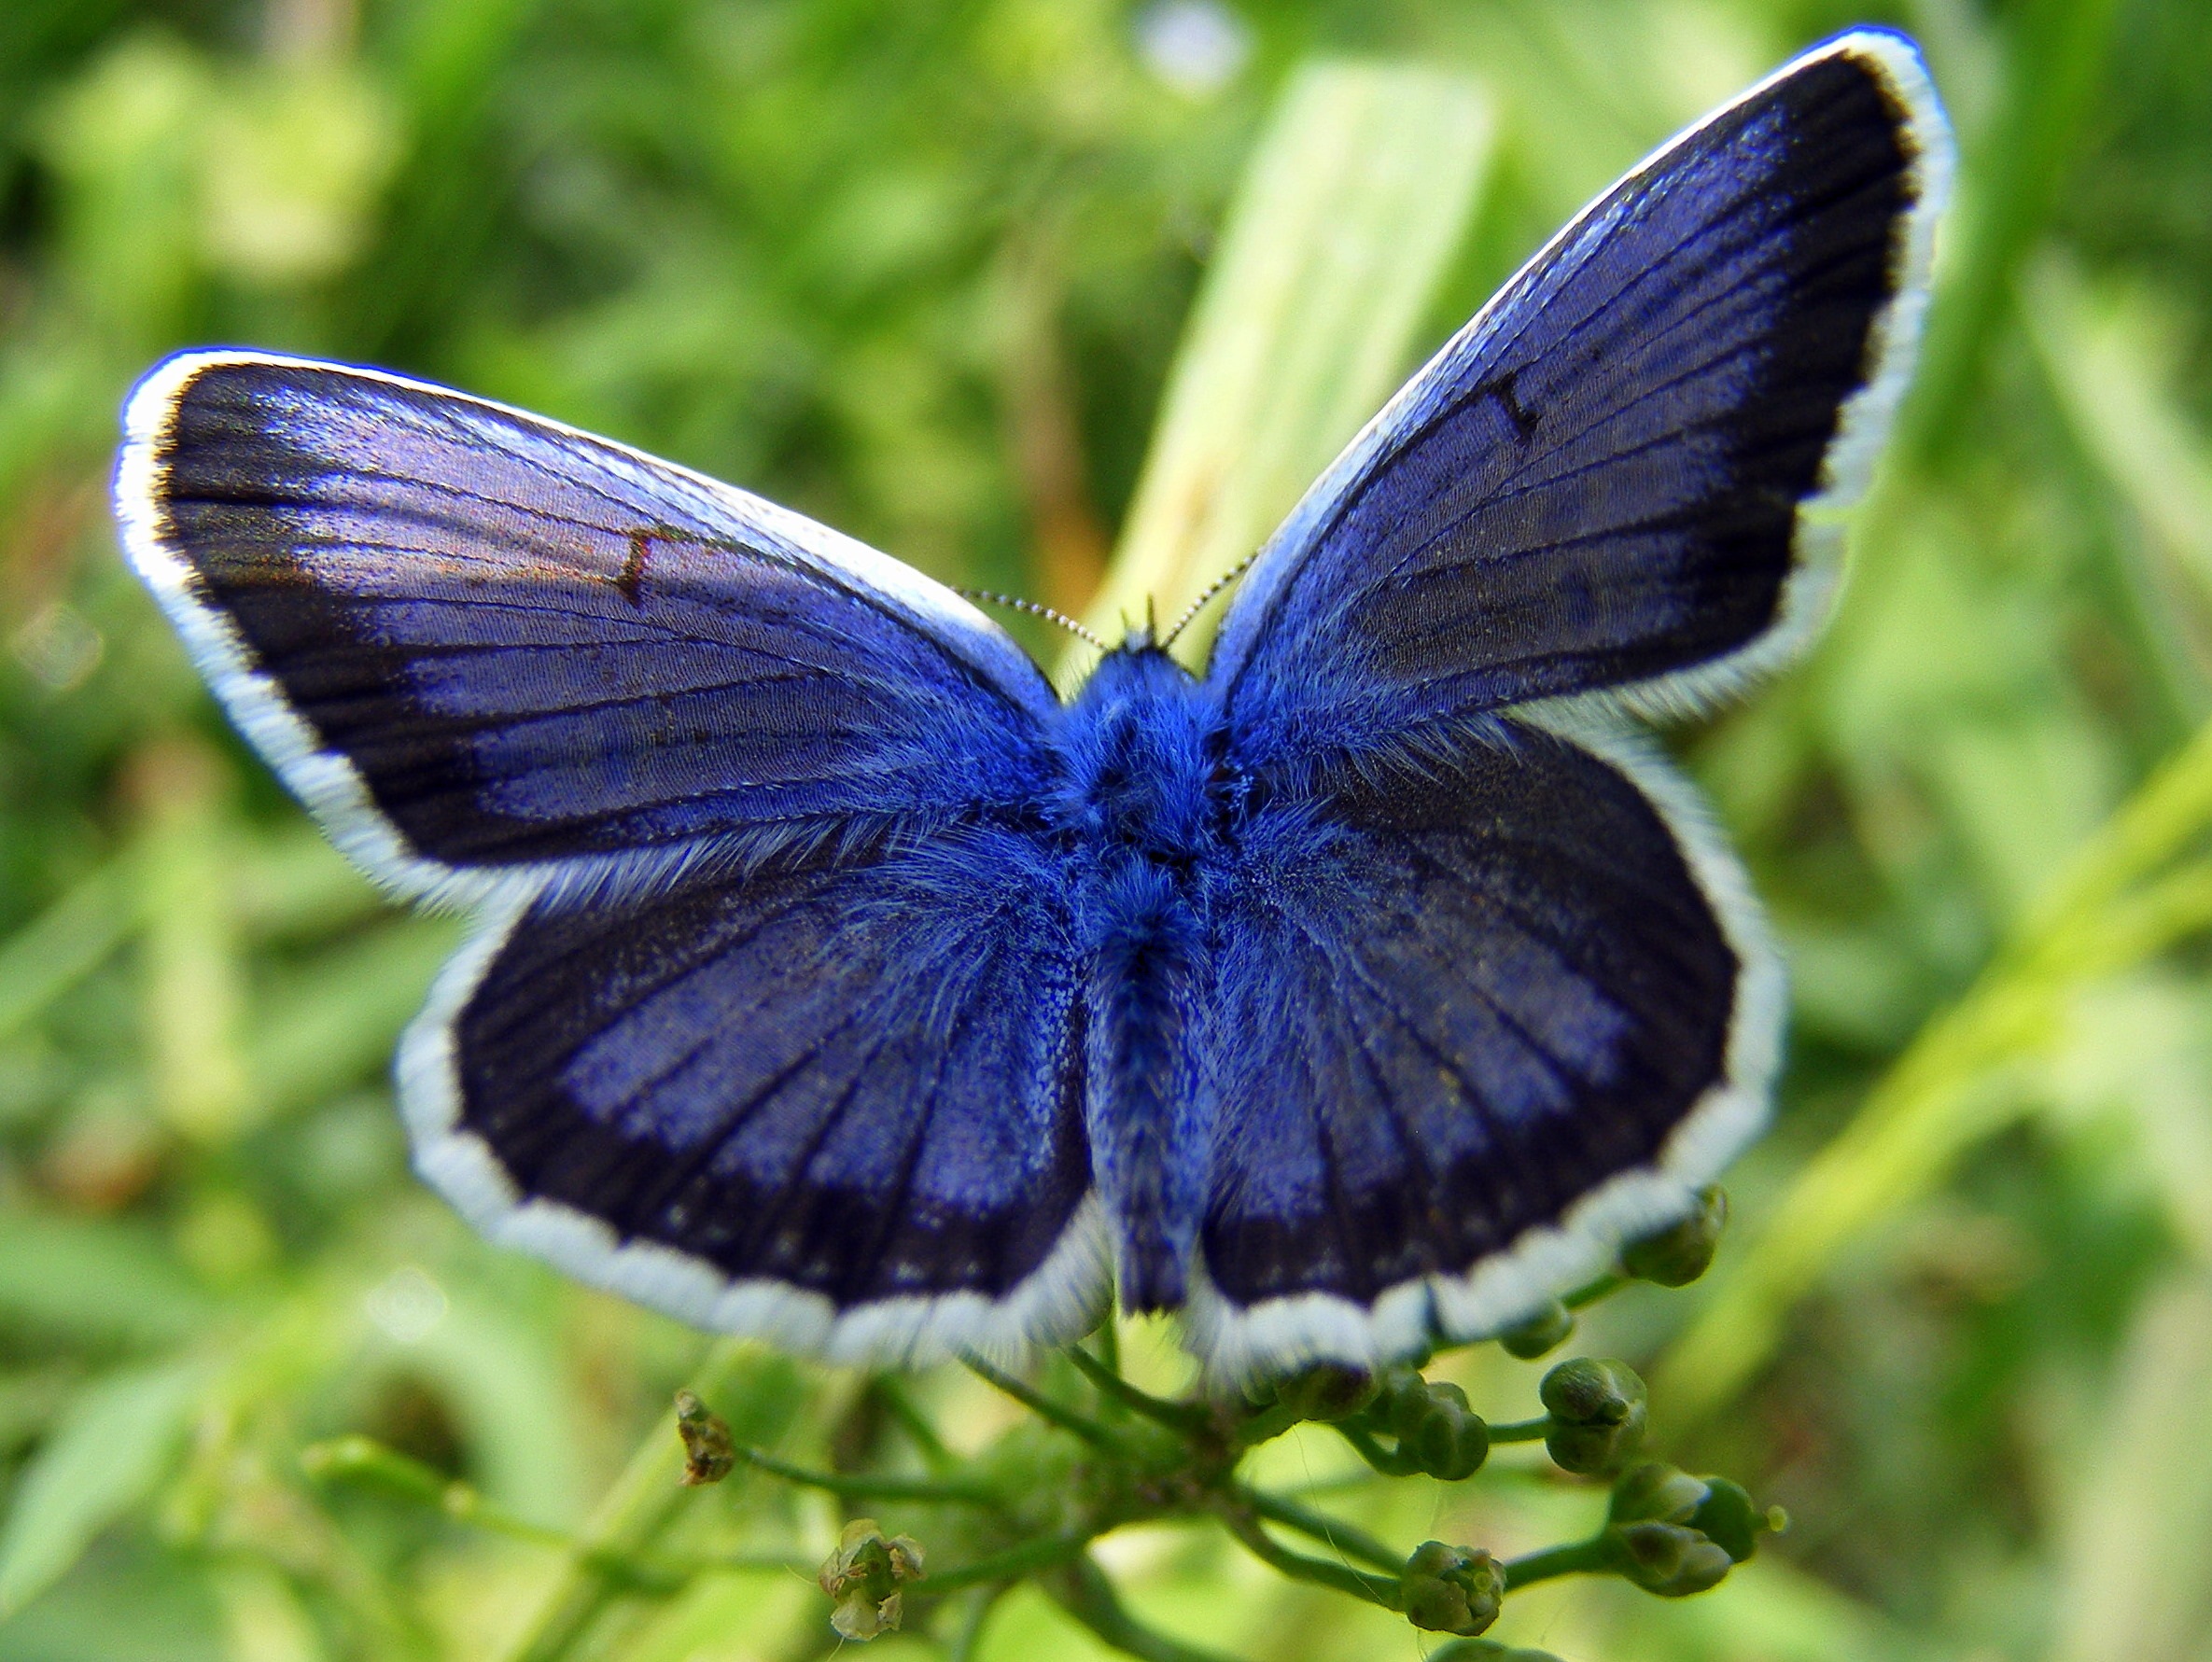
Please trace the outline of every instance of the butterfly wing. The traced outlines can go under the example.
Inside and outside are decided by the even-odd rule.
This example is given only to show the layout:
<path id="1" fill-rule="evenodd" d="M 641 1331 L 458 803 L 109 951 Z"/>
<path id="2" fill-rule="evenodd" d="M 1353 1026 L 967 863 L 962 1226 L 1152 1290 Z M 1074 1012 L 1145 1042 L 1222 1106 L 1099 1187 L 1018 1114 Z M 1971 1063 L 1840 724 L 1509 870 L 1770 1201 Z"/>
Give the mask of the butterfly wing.
<path id="1" fill-rule="evenodd" d="M 1625 734 L 1552 714 L 1546 724 L 1510 719 L 1491 744 L 1349 780 L 1318 803 L 1255 816 L 1224 911 L 1214 1012 L 1238 1063 L 1218 1069 L 1213 1193 L 1201 1236 L 1207 1285 L 1193 1302 L 1193 1344 L 1214 1373 L 1239 1378 L 1323 1357 L 1366 1362 L 1403 1357 L 1435 1342 L 1488 1335 L 1606 1267 L 1618 1242 L 1683 1215 L 1693 1194 L 1762 1123 L 1783 1007 L 1783 980 L 1738 870 L 1679 783 Z"/>
<path id="2" fill-rule="evenodd" d="M 486 1235 L 701 1327 L 761 1334 L 841 1361 L 903 1365 L 972 1348 L 1008 1354 L 1029 1343 L 1071 1340 L 1098 1320 L 1111 1275 L 1083 1131 L 1084 1054 L 1061 873 L 1046 846 L 1021 832 L 970 827 L 854 865 L 823 855 L 770 863 L 737 880 L 701 874 L 617 908 L 564 906 L 525 890 L 497 901 L 405 1039 L 399 1071 L 418 1168 Z"/>
<path id="3" fill-rule="evenodd" d="M 1365 1362 L 1496 1332 L 1607 1264 L 1622 1240 L 1673 1221 L 1763 1123 L 1785 1007 L 1780 972 L 1742 873 L 1679 780 L 1615 725 L 1615 708 L 1693 705 L 1795 647 L 1815 621 L 1839 552 L 1835 514 L 1861 487 L 1908 371 L 1949 160 L 1948 134 L 1915 50 L 1898 35 L 1861 30 L 1814 49 L 1656 155 L 1554 240 L 1377 418 L 1262 552 L 1224 623 L 1209 680 L 1225 705 L 1230 759 L 1259 806 L 1225 909 L 1215 1016 L 1216 1146 L 1193 1339 L 1213 1371 L 1235 1378 L 1325 1356 Z"/>
<path id="4" fill-rule="evenodd" d="M 621 888 L 724 850 L 754 855 L 793 842 L 932 824 L 1034 799 L 1046 767 L 1042 734 L 1056 703 L 1046 681 L 1011 639 L 954 594 L 889 558 L 773 505 L 623 447 L 450 391 L 342 366 L 239 353 L 188 353 L 157 367 L 131 398 L 116 492 L 128 552 L 231 713 L 345 850 L 399 891 L 463 899 L 488 893 L 504 873 L 555 874 L 567 887 Z"/>
<path id="5" fill-rule="evenodd" d="M 1924 303 L 1930 246 L 1951 165 L 1947 128 L 1915 49 L 1899 35 L 1860 30 L 1814 49 L 1661 150 L 1573 222 L 1410 382 L 1311 490 L 1255 562 L 1225 619 L 1210 675 L 1230 709 L 1237 756 L 1261 773 L 1328 752 L 1361 752 L 1529 700 L 1610 690 L 1646 708 L 1695 704 L 1796 649 L 1820 616 L 1841 550 L 1837 513 L 1861 491 L 1908 374 Z"/>
<path id="6" fill-rule="evenodd" d="M 486 1233 L 690 1320 L 875 1362 L 1073 1335 L 1094 1317 L 1107 1282 L 1081 1120 L 1078 1024 L 1057 864 L 1024 825 L 1047 780 L 1054 693 L 1013 641 L 937 584 L 799 516 L 637 453 L 503 408 L 369 370 L 248 354 L 198 353 L 159 366 L 132 398 L 117 488 L 127 549 L 227 706 L 342 845 L 401 892 L 484 901 L 484 916 L 403 1043 L 399 1082 L 419 1169 Z"/>

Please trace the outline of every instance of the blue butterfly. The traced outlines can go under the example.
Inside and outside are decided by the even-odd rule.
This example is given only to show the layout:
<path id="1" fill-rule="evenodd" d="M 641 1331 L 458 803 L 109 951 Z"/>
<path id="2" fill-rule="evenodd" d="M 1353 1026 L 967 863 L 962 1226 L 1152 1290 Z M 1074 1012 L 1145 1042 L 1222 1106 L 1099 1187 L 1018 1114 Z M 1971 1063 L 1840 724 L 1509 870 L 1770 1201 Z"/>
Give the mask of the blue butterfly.
<path id="1" fill-rule="evenodd" d="M 231 715 L 348 855 L 399 894 L 481 910 L 401 1046 L 398 1079 L 419 1171 L 490 1237 L 692 1322 L 875 1365 L 1071 1341 L 1108 1308 L 1182 1311 L 1188 1346 L 1225 1383 L 1331 1359 L 1365 1365 L 1499 1331 L 1606 1264 L 1622 1240 L 1673 1221 L 1764 1121 L 1785 1006 L 1781 971 L 1743 875 L 1691 794 L 1622 717 L 1698 708 L 1801 647 L 1836 583 L 1842 509 L 1860 492 L 1910 370 L 1952 151 L 1943 114 L 1911 42 L 1868 29 L 1820 45 L 1663 148 L 1556 236 L 1393 400 L 1309 492 L 1242 577 L 1201 678 L 1134 633 L 1064 702 L 1012 638 L 951 592 L 875 551 L 743 492 L 542 419 L 375 370 L 230 350 L 172 356 L 132 394 L 116 491 L 126 549 Z"/>

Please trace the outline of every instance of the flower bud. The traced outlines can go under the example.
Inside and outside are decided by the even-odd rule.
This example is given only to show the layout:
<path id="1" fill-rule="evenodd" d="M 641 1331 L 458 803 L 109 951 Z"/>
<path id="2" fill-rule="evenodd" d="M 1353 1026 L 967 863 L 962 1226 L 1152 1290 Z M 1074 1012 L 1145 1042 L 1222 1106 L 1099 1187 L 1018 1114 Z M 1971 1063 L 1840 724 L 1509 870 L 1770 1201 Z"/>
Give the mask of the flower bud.
<path id="1" fill-rule="evenodd" d="M 1520 1360 L 1533 1360 L 1554 1349 L 1571 1335 L 1576 1320 L 1562 1303 L 1553 1299 L 1547 1306 L 1519 1324 L 1498 1334 L 1498 1342 L 1507 1353 Z"/>
<path id="2" fill-rule="evenodd" d="M 1546 1376 L 1539 1388 L 1540 1398 L 1555 1424 L 1545 1444 L 1552 1460 L 1565 1471 L 1597 1475 L 1617 1469 L 1633 1454 L 1643 1435 L 1647 1413 L 1644 1383 L 1631 1368 L 1617 1360 L 1581 1358 L 1558 1365 Z"/>
<path id="3" fill-rule="evenodd" d="M 1367 1370 L 1334 1362 L 1320 1364 L 1281 1382 L 1277 1399 L 1304 1420 L 1335 1422 L 1365 1411 L 1376 1399 L 1381 1383 L 1377 1375 Z"/>
<path id="4" fill-rule="evenodd" d="M 1674 1225 L 1624 1247 L 1620 1256 L 1622 1268 L 1630 1277 L 1669 1287 L 1681 1287 L 1701 1278 L 1712 1263 L 1727 1220 L 1728 1209 L 1725 1193 L 1717 1186 L 1707 1186 L 1696 1193 L 1696 1209 Z"/>
<path id="5" fill-rule="evenodd" d="M 1646 1519 L 1691 1526 L 1698 1508 L 1709 1499 L 1709 1484 L 1668 1464 L 1657 1461 L 1642 1463 L 1630 1470 L 1615 1486 L 1608 1515 L 1609 1522 L 1621 1524 Z"/>
<path id="6" fill-rule="evenodd" d="M 1487 1423 L 1470 1409 L 1463 1390 L 1453 1383 L 1429 1384 L 1423 1408 L 1407 1432 L 1401 1432 L 1400 1448 L 1410 1456 L 1421 1472 L 1447 1481 L 1461 1481 L 1470 1476 L 1486 1461 L 1490 1442 Z"/>
<path id="7" fill-rule="evenodd" d="M 1645 1590 L 1661 1597 L 1683 1597 L 1706 1590 L 1721 1581 L 1732 1564 L 1728 1553 L 1697 1530 L 1683 1525 L 1647 1519 L 1611 1526 L 1606 1532 L 1618 1573 Z"/>
<path id="8" fill-rule="evenodd" d="M 686 1486 L 708 1485 L 721 1481 L 735 1466 L 735 1448 L 729 1426 L 693 1392 L 684 1389 L 676 1393 L 677 1430 L 685 1452 L 685 1468 L 679 1480 Z"/>
<path id="9" fill-rule="evenodd" d="M 1486 1551 L 1430 1541 L 1410 1555 L 1401 1579 L 1403 1608 L 1412 1625 L 1422 1629 L 1469 1636 L 1480 1634 L 1495 1621 L 1505 1593 L 1505 1575 L 1494 1558 Z"/>
<path id="10" fill-rule="evenodd" d="M 1746 1490 L 1727 1478 L 1705 1478 L 1706 1496 L 1688 1518 L 1688 1524 L 1722 1548 L 1733 1562 L 1743 1562 L 1755 1556 L 1758 1530 L 1774 1528 L 1773 1516 L 1756 1508 Z"/>
<path id="11" fill-rule="evenodd" d="M 1552 1653 L 1527 1648 L 1508 1646 L 1499 1641 L 1486 1639 L 1454 1639 L 1427 1653 L 1426 1662 L 1561 1662 Z"/>
<path id="12" fill-rule="evenodd" d="M 900 1627 L 903 1585 L 922 1579 L 923 1551 L 917 1543 L 903 1535 L 885 1538 L 874 1518 L 854 1518 L 845 1526 L 837 1551 L 822 1565 L 818 1576 L 819 1585 L 836 1603 L 830 1619 L 835 1631 L 844 1638 L 863 1642 Z"/>

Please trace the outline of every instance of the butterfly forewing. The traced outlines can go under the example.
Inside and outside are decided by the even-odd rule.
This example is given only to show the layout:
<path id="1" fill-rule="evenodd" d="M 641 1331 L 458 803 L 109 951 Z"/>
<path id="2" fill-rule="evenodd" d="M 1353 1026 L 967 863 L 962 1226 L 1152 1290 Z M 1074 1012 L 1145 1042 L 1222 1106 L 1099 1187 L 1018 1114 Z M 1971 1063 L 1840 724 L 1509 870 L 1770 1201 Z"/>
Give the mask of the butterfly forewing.
<path id="1" fill-rule="evenodd" d="M 1233 713 L 1236 754 L 1255 770 L 1400 744 L 1407 733 L 1530 701 L 1607 689 L 1661 705 L 1695 700 L 1793 648 L 1816 619 L 1833 579 L 1839 534 L 1824 516 L 1857 492 L 1898 391 L 1918 327 L 1932 225 L 1948 173 L 1947 137 L 1916 53 L 1900 37 L 1863 31 L 1810 54 L 1631 173 L 1548 246 L 1416 377 L 1307 497 L 1257 562 L 1225 618 L 1211 672 Z"/>
<path id="2" fill-rule="evenodd" d="M 133 398 L 119 486 L 132 557 L 179 624 L 218 692 L 348 851 L 401 888 L 481 893 L 500 871 L 550 869 L 615 889 L 721 848 L 748 854 L 814 835 L 854 836 L 1031 800 L 1040 789 L 1051 691 L 1013 642 L 937 584 L 795 515 L 615 445 L 458 395 L 364 370 L 245 355 L 195 354 L 156 370 Z"/>

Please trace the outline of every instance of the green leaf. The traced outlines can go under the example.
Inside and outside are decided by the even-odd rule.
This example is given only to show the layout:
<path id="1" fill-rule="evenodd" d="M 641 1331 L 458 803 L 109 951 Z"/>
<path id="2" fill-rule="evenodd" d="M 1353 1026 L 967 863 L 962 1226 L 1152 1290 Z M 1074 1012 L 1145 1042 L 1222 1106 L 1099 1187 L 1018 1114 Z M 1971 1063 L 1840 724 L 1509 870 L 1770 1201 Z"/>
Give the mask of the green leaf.
<path id="1" fill-rule="evenodd" d="M 111 866 L 93 873 L 42 915 L 0 945 L 0 1036 L 35 1018 L 52 1001 L 95 968 L 125 940 L 133 918 L 120 871 Z"/>
<path id="2" fill-rule="evenodd" d="M 420 1008 L 431 978 L 455 945 L 459 929 L 450 918 L 400 918 L 324 953 L 290 972 L 260 1012 L 250 1048 L 249 1068 L 259 1111 L 274 1115 L 310 1105 L 371 1074 L 383 1071 L 399 1032 Z"/>
<path id="3" fill-rule="evenodd" d="M 1414 68 L 1320 63 L 1294 77 L 1248 166 L 1176 357 L 1139 489 L 1091 622 L 1109 640 L 1153 605 L 1163 628 L 1211 581 L 1253 551 L 1398 383 L 1436 286 L 1465 227 L 1492 153 L 1493 120 L 1482 90 L 1464 77 Z M 1195 662 L 1210 632 L 1197 628 L 1183 637 L 1183 656 Z"/>
<path id="4" fill-rule="evenodd" d="M 189 1357 L 111 1374 L 84 1391 L 26 1469 L 0 1538 L 0 1617 L 12 1614 L 69 1571 L 101 1530 L 144 1501 L 166 1473 L 179 1450 L 189 1417 L 208 1375 L 202 1360 Z"/>
<path id="5" fill-rule="evenodd" d="M 207 1293 L 177 1265 L 175 1255 L 153 1234 L 122 1222 L 43 1213 L 18 1207 L 0 1210 L 0 1327 L 31 1329 L 39 1334 L 105 1346 L 175 1342 L 204 1325 L 215 1310 Z"/>
<path id="6" fill-rule="evenodd" d="M 2073 1492 L 2056 1530 L 2065 1584 L 2058 1609 L 2059 1662 L 2163 1662 L 2203 1657 L 2212 1642 L 2212 1585 L 2204 1570 L 2212 1559 L 2212 1419 L 2203 1410 L 2212 1381 L 2212 1284 L 2201 1268 L 2171 1274 L 2138 1311 L 2103 1412 L 2094 1448 L 2069 1472 Z"/>

